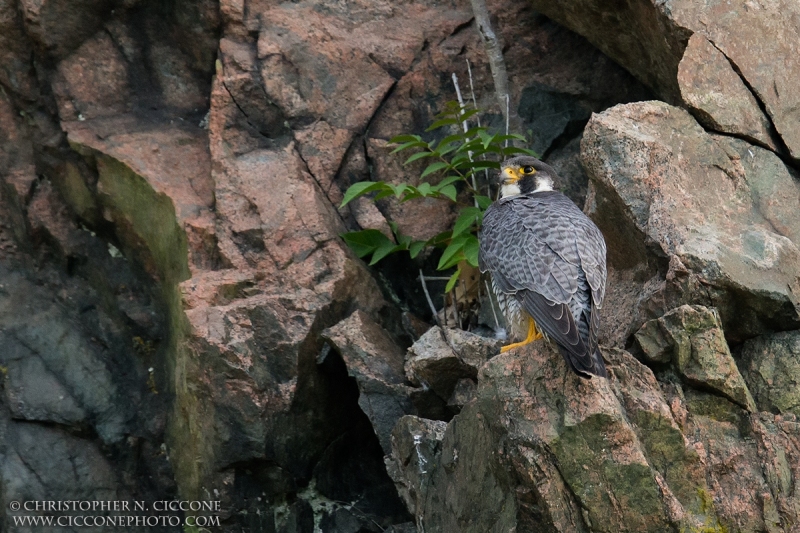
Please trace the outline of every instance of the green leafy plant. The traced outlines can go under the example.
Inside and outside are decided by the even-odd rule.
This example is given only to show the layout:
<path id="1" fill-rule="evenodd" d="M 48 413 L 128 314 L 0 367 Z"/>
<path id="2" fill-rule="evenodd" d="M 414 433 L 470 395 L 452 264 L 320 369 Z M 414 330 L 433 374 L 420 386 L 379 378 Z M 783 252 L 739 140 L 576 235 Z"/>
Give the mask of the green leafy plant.
<path id="1" fill-rule="evenodd" d="M 397 145 L 391 154 L 412 150 L 416 151 L 404 161 L 406 165 L 425 159 L 432 161 L 422 171 L 417 185 L 367 181 L 356 183 L 349 187 L 343 198 L 342 207 L 359 197 L 373 193 L 372 201 L 394 196 L 400 203 L 420 198 L 434 198 L 458 204 L 458 213 L 453 228 L 426 240 L 415 240 L 399 231 L 396 224 L 389 222 L 394 241 L 376 228 L 346 233 L 342 237 L 360 258 L 369 258 L 369 264 L 373 265 L 388 255 L 400 251 L 408 251 L 413 259 L 429 247 L 444 248 L 436 269 L 441 271 L 450 269 L 464 262 L 474 267 L 478 267 L 478 247 L 477 232 L 482 222 L 483 214 L 492 201 L 490 197 L 480 192 L 478 184 L 480 177 L 487 169 L 499 169 L 499 162 L 512 155 L 521 153 L 537 155 L 532 151 L 509 144 L 509 140 L 527 142 L 521 135 L 492 133 L 484 126 L 465 128 L 466 121 L 478 113 L 477 109 L 465 109 L 457 102 L 449 102 L 425 132 L 431 132 L 444 128 L 455 128 L 457 132 L 429 142 L 416 135 L 405 134 L 392 138 L 390 142 Z M 450 278 L 446 287 L 446 293 L 452 289 L 461 274 L 460 267 Z"/>

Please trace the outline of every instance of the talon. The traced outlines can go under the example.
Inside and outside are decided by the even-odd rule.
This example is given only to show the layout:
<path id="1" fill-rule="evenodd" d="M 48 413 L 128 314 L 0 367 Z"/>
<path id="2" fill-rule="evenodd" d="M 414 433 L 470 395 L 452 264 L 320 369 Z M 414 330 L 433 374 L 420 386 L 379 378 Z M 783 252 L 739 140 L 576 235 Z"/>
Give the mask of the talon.
<path id="1" fill-rule="evenodd" d="M 533 319 L 529 317 L 529 323 L 528 332 L 525 340 L 507 345 L 501 348 L 500 353 L 504 353 L 515 348 L 521 347 L 526 345 L 532 342 L 543 338 L 543 334 L 539 332 Z"/>

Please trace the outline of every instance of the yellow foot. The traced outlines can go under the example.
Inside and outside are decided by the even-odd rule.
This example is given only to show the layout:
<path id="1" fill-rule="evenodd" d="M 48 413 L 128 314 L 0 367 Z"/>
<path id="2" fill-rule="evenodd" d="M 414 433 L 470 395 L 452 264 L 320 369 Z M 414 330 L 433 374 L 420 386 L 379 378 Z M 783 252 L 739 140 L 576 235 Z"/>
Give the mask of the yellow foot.
<path id="1" fill-rule="evenodd" d="M 504 353 L 515 348 L 521 347 L 539 339 L 543 338 L 543 336 L 537 329 L 535 322 L 532 318 L 529 318 L 529 324 L 528 331 L 526 339 L 520 342 L 510 344 L 501 348 L 501 353 Z"/>

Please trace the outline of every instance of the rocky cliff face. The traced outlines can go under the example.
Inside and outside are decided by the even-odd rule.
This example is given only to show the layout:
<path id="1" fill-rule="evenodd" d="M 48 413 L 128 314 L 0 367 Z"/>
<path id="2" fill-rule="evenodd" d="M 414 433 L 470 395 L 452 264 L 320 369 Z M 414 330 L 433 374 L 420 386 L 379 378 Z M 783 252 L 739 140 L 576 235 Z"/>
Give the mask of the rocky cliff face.
<path id="1" fill-rule="evenodd" d="M 98 0 L 82 2 L 16 0 L 0 2 L 0 494 L 2 530 L 15 531 L 9 502 L 31 500 L 220 500 L 220 531 L 310 532 L 409 531 L 793 531 L 799 522 L 800 426 L 796 422 L 800 315 L 800 250 L 797 108 L 797 7 L 793 4 L 625 1 L 610 12 L 602 1 L 490 2 L 509 70 L 514 105 L 537 150 L 567 178 L 567 193 L 594 217 L 609 243 L 610 273 L 602 336 L 612 378 L 583 381 L 568 373 L 559 356 L 543 343 L 497 357 L 498 341 L 459 331 L 430 331 L 416 273 L 432 266 L 399 257 L 370 270 L 340 240 L 343 230 L 394 224 L 420 238 L 452 224 L 453 212 L 435 202 L 338 205 L 348 185 L 366 179 L 413 182 L 418 174 L 390 155 L 389 137 L 422 130 L 453 96 L 452 72 L 466 92 L 470 82 L 490 124 L 501 124 L 481 43 L 466 2 L 307 2 Z"/>

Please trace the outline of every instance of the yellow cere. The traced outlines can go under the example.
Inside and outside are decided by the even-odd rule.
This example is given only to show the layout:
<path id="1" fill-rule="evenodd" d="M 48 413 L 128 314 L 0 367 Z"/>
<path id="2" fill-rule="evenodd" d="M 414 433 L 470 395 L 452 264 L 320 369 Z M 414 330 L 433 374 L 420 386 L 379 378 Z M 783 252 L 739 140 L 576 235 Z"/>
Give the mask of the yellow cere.
<path id="1" fill-rule="evenodd" d="M 521 177 L 513 168 L 507 167 L 503 169 L 503 173 L 505 174 L 507 179 L 510 183 L 514 183 L 520 179 Z"/>

